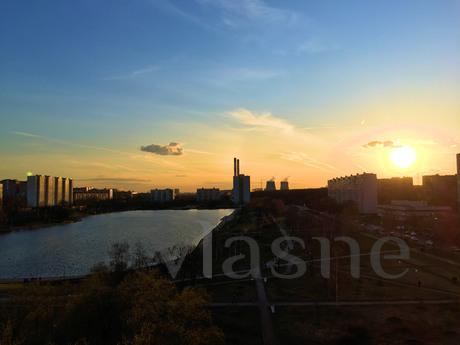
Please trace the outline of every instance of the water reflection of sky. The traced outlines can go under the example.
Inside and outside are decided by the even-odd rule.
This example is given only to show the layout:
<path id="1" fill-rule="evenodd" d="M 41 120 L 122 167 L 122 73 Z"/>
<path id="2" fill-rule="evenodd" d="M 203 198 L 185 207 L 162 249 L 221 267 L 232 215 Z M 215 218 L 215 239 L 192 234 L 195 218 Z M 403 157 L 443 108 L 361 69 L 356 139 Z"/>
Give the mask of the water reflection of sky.
<path id="1" fill-rule="evenodd" d="M 53 277 L 79 275 L 87 273 L 97 262 L 107 262 L 108 256 L 108 251 L 113 243 L 120 242 L 128 242 L 133 248 L 137 242 L 141 243 L 148 253 L 153 256 L 155 252 L 176 245 L 186 245 L 197 244 L 206 233 L 219 223 L 221 218 L 231 213 L 231 210 L 188 210 L 182 211 L 166 210 L 164 211 L 134 211 L 93 216 L 85 218 L 81 222 L 51 227 L 38 230 L 16 232 L 0 236 L 0 279 L 36 277 Z"/>

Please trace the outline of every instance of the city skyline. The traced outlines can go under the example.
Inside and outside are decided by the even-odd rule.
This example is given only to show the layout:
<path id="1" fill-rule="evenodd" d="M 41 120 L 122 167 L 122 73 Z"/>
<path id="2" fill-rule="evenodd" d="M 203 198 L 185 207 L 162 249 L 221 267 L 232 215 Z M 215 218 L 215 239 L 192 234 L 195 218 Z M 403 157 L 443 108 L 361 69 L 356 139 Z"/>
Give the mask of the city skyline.
<path id="1" fill-rule="evenodd" d="M 0 42 L 4 48 L 0 57 L 0 120 L 0 178 L 26 179 L 27 173 L 72 177 L 77 184 L 142 191 L 170 187 L 192 192 L 198 187 L 232 188 L 232 157 L 240 157 L 255 189 L 275 175 L 278 182 L 288 177 L 291 188 L 326 186 L 328 179 L 363 172 L 376 173 L 378 177 L 411 176 L 420 184 L 422 175 L 456 174 L 455 154 L 460 151 L 460 99 L 460 72 L 457 59 L 460 49 L 458 44 L 460 3 L 456 1 L 418 3 L 390 1 L 381 4 L 353 1 L 353 6 L 339 2 L 309 4 L 302 1 L 223 0 L 165 1 L 144 0 L 129 4 L 122 1 L 108 1 L 70 3 L 48 0 L 35 5 L 5 0 L 0 11 Z M 416 156 L 407 167 L 407 149 L 395 157 L 394 151 L 405 147 L 412 149 Z"/>

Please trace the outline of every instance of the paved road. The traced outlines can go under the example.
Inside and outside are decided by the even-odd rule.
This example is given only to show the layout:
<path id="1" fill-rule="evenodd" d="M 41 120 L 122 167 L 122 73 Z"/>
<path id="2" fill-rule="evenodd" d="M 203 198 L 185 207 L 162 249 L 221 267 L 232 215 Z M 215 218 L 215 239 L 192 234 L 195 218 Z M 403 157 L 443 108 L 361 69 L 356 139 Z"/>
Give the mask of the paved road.
<path id="1" fill-rule="evenodd" d="M 298 307 L 321 306 L 340 306 L 344 307 L 367 306 L 384 306 L 407 305 L 435 305 L 458 304 L 460 303 L 458 300 L 380 300 L 378 301 L 341 301 L 337 302 L 333 301 L 316 301 L 282 302 L 278 302 L 271 304 L 275 307 L 300 306 Z M 227 307 L 231 306 L 246 307 L 255 307 L 259 306 L 259 303 L 243 302 L 238 302 L 236 303 L 212 303 L 208 306 L 215 307 Z"/>
<path id="2" fill-rule="evenodd" d="M 460 262 L 456 261 L 450 259 L 425 252 L 423 252 L 415 248 L 411 247 L 410 246 L 410 250 L 413 252 L 431 259 L 435 260 L 454 266 L 460 267 Z M 380 238 L 374 235 L 369 234 L 365 232 L 361 232 L 361 235 L 372 239 L 379 240 Z"/>
<path id="3" fill-rule="evenodd" d="M 260 268 L 256 271 L 254 276 L 257 290 L 258 300 L 257 306 L 259 307 L 261 323 L 262 336 L 264 345 L 276 345 L 277 343 L 273 329 L 273 324 L 271 312 L 269 303 L 267 297 L 264 281 L 261 273 Z"/>

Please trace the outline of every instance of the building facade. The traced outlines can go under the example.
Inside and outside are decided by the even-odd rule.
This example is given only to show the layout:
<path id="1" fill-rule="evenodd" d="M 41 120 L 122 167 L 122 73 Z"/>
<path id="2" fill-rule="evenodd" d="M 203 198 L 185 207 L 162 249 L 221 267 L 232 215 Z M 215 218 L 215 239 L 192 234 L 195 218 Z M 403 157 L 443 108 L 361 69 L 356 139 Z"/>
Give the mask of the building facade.
<path id="1" fill-rule="evenodd" d="M 73 183 L 72 179 L 38 175 L 33 176 L 29 176 L 27 180 L 27 206 L 33 208 L 59 206 L 71 206 L 73 203 Z"/>
<path id="2" fill-rule="evenodd" d="M 345 177 L 335 178 L 328 181 L 328 196 L 340 204 L 351 201 L 356 204 L 360 213 L 365 214 L 377 214 L 377 175 L 365 173 Z"/>
<path id="3" fill-rule="evenodd" d="M 175 193 L 173 189 L 153 189 L 155 190 L 151 190 L 151 194 L 153 202 L 159 203 L 170 202 L 174 200 L 175 198 Z"/>
<path id="4" fill-rule="evenodd" d="M 89 201 L 97 201 L 112 200 L 114 197 L 114 193 L 113 189 L 98 189 L 90 187 L 79 187 L 73 189 L 73 199 L 75 203 L 80 205 L 85 203 Z"/>
<path id="5" fill-rule="evenodd" d="M 423 189 L 424 195 L 423 199 L 428 202 L 429 205 L 436 206 L 449 206 L 453 209 L 457 208 L 457 175 L 447 175 L 443 176 L 439 175 L 431 175 L 429 176 L 423 176 Z"/>
<path id="6" fill-rule="evenodd" d="M 250 177 L 240 173 L 239 159 L 234 158 L 234 174 L 233 179 L 232 202 L 236 205 L 246 204 L 250 202 Z"/>
<path id="7" fill-rule="evenodd" d="M 3 190 L 2 195 L 4 207 L 25 207 L 26 205 L 27 183 L 24 181 L 20 181 L 9 179 L 3 180 L 0 184 Z"/>
<path id="8" fill-rule="evenodd" d="M 204 202 L 219 201 L 221 197 L 220 189 L 216 188 L 199 188 L 201 189 L 197 189 L 196 196 L 197 202 Z"/>
<path id="9" fill-rule="evenodd" d="M 419 199 L 415 194 L 413 179 L 412 177 L 391 177 L 393 178 L 378 179 L 378 202 L 381 204 L 387 204 L 396 199 L 398 200 L 402 200 Z"/>

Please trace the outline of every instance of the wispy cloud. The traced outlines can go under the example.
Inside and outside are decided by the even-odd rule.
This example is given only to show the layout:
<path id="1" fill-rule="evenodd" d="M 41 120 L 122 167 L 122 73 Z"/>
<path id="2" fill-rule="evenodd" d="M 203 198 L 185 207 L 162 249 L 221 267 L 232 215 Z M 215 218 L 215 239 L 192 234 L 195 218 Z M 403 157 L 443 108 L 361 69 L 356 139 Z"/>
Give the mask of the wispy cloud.
<path id="1" fill-rule="evenodd" d="M 121 172 L 119 171 L 134 172 L 139 172 L 139 170 L 134 168 L 119 164 L 113 164 L 111 163 L 109 164 L 97 161 L 88 161 L 71 159 L 67 159 L 62 162 L 65 162 L 66 164 L 74 166 L 74 169 L 96 169 L 94 168 L 116 171 Z"/>
<path id="2" fill-rule="evenodd" d="M 99 146 L 88 145 L 71 142 L 65 140 L 52 138 L 44 136 L 26 132 L 20 131 L 13 131 L 12 133 L 16 135 L 31 138 L 38 139 L 52 143 L 82 148 L 93 150 L 104 151 L 114 153 L 127 155 L 131 155 L 131 153 Z"/>
<path id="3" fill-rule="evenodd" d="M 325 162 L 321 161 L 302 152 L 288 152 L 281 154 L 281 158 L 285 160 L 297 163 L 313 168 L 329 172 L 332 171 L 337 171 L 338 169 L 332 165 Z"/>
<path id="4" fill-rule="evenodd" d="M 205 81 L 213 85 L 225 87 L 226 86 L 230 86 L 233 84 L 239 84 L 251 82 L 258 82 L 270 80 L 276 78 L 283 76 L 285 72 L 280 70 L 276 70 L 257 68 L 238 67 L 234 68 L 228 67 L 219 67 L 219 69 L 209 71 L 209 76 L 205 77 Z"/>
<path id="5" fill-rule="evenodd" d="M 141 183 L 150 183 L 151 181 L 147 179 L 135 178 L 114 177 L 104 177 L 98 176 L 100 177 L 81 178 L 77 180 L 79 181 L 100 182 L 115 182 L 124 183 L 128 182 Z"/>
<path id="6" fill-rule="evenodd" d="M 191 149 L 187 147 L 187 153 L 191 153 L 205 155 L 216 155 L 216 154 L 211 152 L 200 150 L 195 149 Z"/>
<path id="7" fill-rule="evenodd" d="M 133 79 L 137 77 L 155 72 L 161 70 L 160 66 L 154 65 L 153 66 L 149 66 L 135 70 L 132 71 L 127 73 L 113 76 L 104 77 L 103 80 L 109 81 L 114 80 L 124 80 Z"/>
<path id="8" fill-rule="evenodd" d="M 294 126 L 284 119 L 273 116 L 271 113 L 254 113 L 249 110 L 241 108 L 228 113 L 231 117 L 239 122 L 244 125 L 249 126 L 254 129 L 273 129 L 287 131 L 292 131 L 294 128 Z"/>
<path id="9" fill-rule="evenodd" d="M 203 5 L 213 7 L 221 12 L 222 19 L 222 23 L 231 27 L 237 27 L 241 25 L 258 21 L 266 23 L 283 23 L 284 25 L 296 22 L 299 18 L 299 16 L 296 12 L 289 10 L 271 6 L 266 2 L 262 0 L 194 0 Z"/>
<path id="10" fill-rule="evenodd" d="M 328 44 L 324 42 L 318 38 L 309 38 L 309 39 L 303 42 L 297 47 L 297 51 L 300 53 L 313 54 L 317 54 L 326 52 L 335 51 L 339 50 L 341 48 L 337 45 L 333 44 Z"/>
<path id="11" fill-rule="evenodd" d="M 178 5 L 176 5 L 170 0 L 150 0 L 150 3 L 161 10 L 170 14 L 181 18 L 195 25 L 203 28 L 209 30 L 214 30 L 213 26 L 209 26 L 206 22 L 202 20 L 197 16 L 193 15 L 186 11 L 181 9 Z"/>

